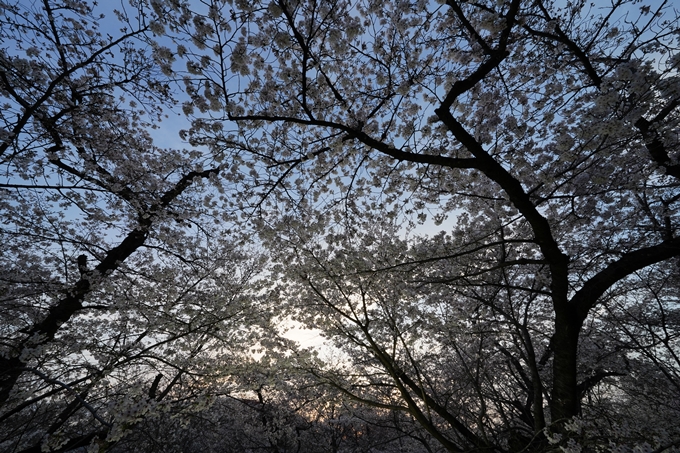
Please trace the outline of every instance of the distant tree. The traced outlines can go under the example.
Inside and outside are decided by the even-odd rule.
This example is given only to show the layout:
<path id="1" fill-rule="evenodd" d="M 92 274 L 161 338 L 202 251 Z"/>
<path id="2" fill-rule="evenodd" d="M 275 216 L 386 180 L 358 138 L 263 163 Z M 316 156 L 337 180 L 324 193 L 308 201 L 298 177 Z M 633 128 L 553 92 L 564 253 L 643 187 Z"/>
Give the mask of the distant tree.
<path id="1" fill-rule="evenodd" d="M 285 313 L 322 332 L 347 354 L 338 364 L 309 370 L 356 401 L 408 414 L 448 451 L 520 451 L 595 448 L 677 448 L 680 387 L 678 282 L 680 179 L 679 119 L 680 101 L 678 13 L 671 2 L 546 0 L 410 1 L 335 1 L 277 0 L 264 2 L 206 2 L 200 5 L 167 1 L 177 14 L 171 29 L 180 55 L 187 59 L 185 113 L 196 117 L 187 140 L 227 152 L 233 168 L 224 175 L 240 187 L 237 204 L 246 209 L 279 266 Z M 439 234 L 416 234 L 429 219 L 447 228 Z"/>
<path id="2" fill-rule="evenodd" d="M 342 401 L 336 389 L 320 386 L 302 374 L 289 375 L 278 368 L 273 367 L 256 378 L 261 383 L 249 395 L 220 397 L 208 408 L 178 417 L 162 413 L 139 422 L 125 438 L 111 449 L 111 453 L 144 452 L 220 453 L 283 452 L 312 453 L 384 452 L 389 453 L 442 451 L 434 442 L 434 448 L 429 447 L 427 440 L 417 437 L 421 434 L 402 414 Z M 255 376 L 239 376 L 246 381 Z"/>
<path id="3" fill-rule="evenodd" d="M 0 451 L 65 451 L 90 444 L 104 451 L 148 413 L 194 410 L 210 402 L 206 385 L 212 377 L 225 376 L 227 364 L 246 359 L 253 341 L 246 317 L 264 327 L 267 316 L 250 309 L 263 295 L 252 281 L 264 264 L 258 255 L 236 248 L 225 231 L 231 212 L 214 209 L 223 189 L 216 178 L 222 167 L 212 155 L 194 150 L 161 148 L 153 144 L 153 131 L 175 104 L 166 74 L 173 56 L 155 40 L 162 29 L 158 14 L 140 4 L 107 18 L 98 16 L 91 1 L 0 2 L 0 343 Z"/>

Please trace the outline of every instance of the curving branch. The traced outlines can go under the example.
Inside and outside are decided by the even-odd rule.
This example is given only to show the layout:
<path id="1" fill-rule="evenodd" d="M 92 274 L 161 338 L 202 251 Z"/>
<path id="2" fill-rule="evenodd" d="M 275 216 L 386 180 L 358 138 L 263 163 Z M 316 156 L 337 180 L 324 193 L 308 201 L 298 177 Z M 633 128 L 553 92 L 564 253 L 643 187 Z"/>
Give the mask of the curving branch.
<path id="1" fill-rule="evenodd" d="M 664 168 L 667 175 L 680 179 L 680 164 L 672 164 L 671 159 L 659 133 L 654 126 L 662 121 L 674 110 L 680 105 L 680 99 L 676 98 L 669 102 L 653 119 L 649 120 L 642 117 L 636 121 L 634 125 L 640 132 L 644 140 L 645 145 L 653 160 L 660 166 Z"/>

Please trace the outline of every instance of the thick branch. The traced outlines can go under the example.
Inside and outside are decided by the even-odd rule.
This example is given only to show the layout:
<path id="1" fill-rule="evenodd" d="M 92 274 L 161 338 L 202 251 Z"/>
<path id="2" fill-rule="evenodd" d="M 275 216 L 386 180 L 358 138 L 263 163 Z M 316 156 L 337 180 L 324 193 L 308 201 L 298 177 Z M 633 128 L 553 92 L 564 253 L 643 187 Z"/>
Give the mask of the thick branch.
<path id="1" fill-rule="evenodd" d="M 200 172 L 192 171 L 183 176 L 174 187 L 163 194 L 158 202 L 151 207 L 148 214 L 140 215 L 138 219 L 138 227 L 130 232 L 120 244 L 110 250 L 94 270 L 83 275 L 69 292 L 57 304 L 50 308 L 46 317 L 28 332 L 28 337 L 19 344 L 11 358 L 0 358 L 0 389 L 0 404 L 4 403 L 9 397 L 11 391 L 26 365 L 19 357 L 18 352 L 25 347 L 33 347 L 47 343 L 53 339 L 60 327 L 79 311 L 83 308 L 82 303 L 87 294 L 91 291 L 92 280 L 110 275 L 114 271 L 131 255 L 143 245 L 153 224 L 155 217 L 189 187 L 194 178 L 205 178 L 220 171 L 218 167 Z"/>
<path id="2" fill-rule="evenodd" d="M 637 250 L 623 255 L 620 259 L 610 264 L 587 281 L 580 290 L 575 293 L 571 301 L 580 320 L 584 321 L 589 312 L 597 303 L 599 299 L 611 286 L 631 274 L 646 267 L 680 255 L 680 238 L 675 238 L 656 245 Z"/>
<path id="3" fill-rule="evenodd" d="M 644 139 L 646 147 L 652 158 L 657 164 L 665 169 L 667 175 L 680 179 L 680 165 L 671 163 L 671 159 L 666 148 L 661 139 L 660 135 L 653 125 L 661 121 L 673 111 L 680 103 L 680 99 L 674 99 L 655 117 L 651 120 L 641 118 L 635 122 L 635 127 L 637 127 Z"/>
<path id="4" fill-rule="evenodd" d="M 476 159 L 472 158 L 457 158 L 439 155 L 424 154 L 402 151 L 372 137 L 366 133 L 343 124 L 321 120 L 312 120 L 283 116 L 259 115 L 249 115 L 239 116 L 229 115 L 229 119 L 233 121 L 256 121 L 279 122 L 324 127 L 331 129 L 341 130 L 347 134 L 349 138 L 353 138 L 369 146 L 369 147 L 400 161 L 428 164 L 453 168 L 477 168 Z"/>
<path id="5" fill-rule="evenodd" d="M 565 45 L 581 63 L 586 74 L 591 80 L 595 86 L 599 87 L 602 83 L 602 79 L 592 65 L 586 53 L 578 44 L 568 37 L 558 24 L 555 25 L 555 32 L 558 34 L 554 34 L 533 29 L 526 24 L 522 27 L 533 35 L 552 40 Z M 550 22 L 555 20 L 549 13 L 541 1 L 536 1 L 537 4 L 545 16 L 546 21 Z"/>
<path id="6" fill-rule="evenodd" d="M 536 241 L 545 257 L 549 261 L 552 279 L 551 286 L 553 293 L 553 299 L 555 303 L 565 303 L 568 288 L 567 279 L 567 273 L 568 257 L 562 252 L 553 236 L 549 222 L 540 213 L 518 180 L 513 177 L 505 168 L 486 152 L 476 139 L 455 119 L 449 110 L 440 107 L 434 111 L 454 135 L 475 157 L 477 162 L 477 168 L 503 189 L 515 207 L 530 224 Z"/>
<path id="7" fill-rule="evenodd" d="M 585 395 L 587 391 L 591 389 L 604 379 L 608 377 L 619 376 L 624 376 L 625 374 L 620 372 L 608 371 L 599 370 L 592 375 L 587 378 L 582 382 L 578 386 L 579 392 L 581 396 Z"/>
<path id="8" fill-rule="evenodd" d="M 506 21 L 506 25 L 499 38 L 499 42 L 497 47 L 494 51 L 487 48 L 485 51 L 489 56 L 474 72 L 464 79 L 458 80 L 451 87 L 440 107 L 443 110 L 448 110 L 459 96 L 472 88 L 482 80 L 508 56 L 507 46 L 510 33 L 515 23 L 516 16 L 519 10 L 520 0 L 514 0 L 510 6 L 508 13 L 505 17 Z"/>

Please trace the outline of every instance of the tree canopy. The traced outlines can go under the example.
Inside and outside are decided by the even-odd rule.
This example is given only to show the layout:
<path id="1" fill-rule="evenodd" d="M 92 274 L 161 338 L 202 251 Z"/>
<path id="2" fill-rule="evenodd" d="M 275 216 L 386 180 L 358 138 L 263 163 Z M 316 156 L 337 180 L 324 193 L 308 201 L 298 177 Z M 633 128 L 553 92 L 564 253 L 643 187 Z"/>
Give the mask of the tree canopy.
<path id="1" fill-rule="evenodd" d="M 154 452 L 153 429 L 176 431 L 173 420 L 203 418 L 210 424 L 192 423 L 183 448 L 200 450 L 201 430 L 230 433 L 243 451 L 550 451 L 674 451 L 680 448 L 680 338 L 678 206 L 680 202 L 680 53 L 680 15 L 672 2 L 549 0 L 352 1 L 276 0 L 266 2 L 151 0 L 121 5 L 115 36 L 96 15 L 95 3 L 45 0 L 31 4 L 1 2 L 0 93 L 2 248 L 0 252 L 2 339 L 0 362 L 0 443 L 11 451 L 65 451 L 76 448 L 135 450 L 124 436 Z M 303 349 L 281 336 L 282 326 L 293 321 L 327 338 L 325 350 Z M 186 121 L 173 149 L 154 145 L 167 123 L 179 113 Z"/>

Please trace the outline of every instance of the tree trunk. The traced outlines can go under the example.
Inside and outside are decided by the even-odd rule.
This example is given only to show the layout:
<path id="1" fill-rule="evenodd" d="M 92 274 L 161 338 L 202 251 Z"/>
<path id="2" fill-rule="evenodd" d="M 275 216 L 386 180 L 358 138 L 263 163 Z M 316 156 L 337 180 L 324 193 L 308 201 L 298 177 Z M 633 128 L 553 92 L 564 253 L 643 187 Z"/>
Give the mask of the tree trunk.
<path id="1" fill-rule="evenodd" d="M 579 335 L 583 320 L 579 318 L 574 308 L 568 304 L 563 307 L 556 307 L 555 332 L 552 342 L 554 351 L 552 396 L 551 405 L 551 423 L 562 422 L 579 414 L 580 396 L 578 392 L 577 375 L 577 356 Z"/>

